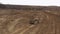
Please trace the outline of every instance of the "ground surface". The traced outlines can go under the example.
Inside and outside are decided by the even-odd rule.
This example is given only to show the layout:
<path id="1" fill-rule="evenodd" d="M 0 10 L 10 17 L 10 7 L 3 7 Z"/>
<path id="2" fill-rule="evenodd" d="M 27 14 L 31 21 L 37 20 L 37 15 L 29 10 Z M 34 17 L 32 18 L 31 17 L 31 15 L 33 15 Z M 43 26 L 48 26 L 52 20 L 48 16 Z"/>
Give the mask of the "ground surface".
<path id="1" fill-rule="evenodd" d="M 5 9 L 0 9 L 0 34 L 60 34 L 60 25 L 59 27 L 60 23 L 60 16 L 59 12 L 55 11 L 56 12 L 52 11 L 46 11 L 48 10 L 44 11 L 38 11 L 28 10 L 30 11 L 26 10 L 19 10 Z M 33 15 L 34 18 L 39 18 L 39 23 L 34 24 L 30 24 L 30 21 Z M 37 16 L 39 17 L 36 17 Z"/>

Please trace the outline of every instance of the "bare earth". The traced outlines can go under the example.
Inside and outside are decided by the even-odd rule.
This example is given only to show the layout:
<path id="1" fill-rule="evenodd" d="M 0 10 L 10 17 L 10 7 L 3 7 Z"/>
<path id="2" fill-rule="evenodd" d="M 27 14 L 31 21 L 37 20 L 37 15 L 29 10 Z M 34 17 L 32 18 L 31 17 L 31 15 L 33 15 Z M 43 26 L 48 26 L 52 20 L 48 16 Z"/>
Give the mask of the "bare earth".
<path id="1" fill-rule="evenodd" d="M 22 10 L 8 9 L 0 9 L 0 34 L 60 34 L 60 13 L 59 15 L 60 12 L 56 11 L 50 11 L 48 10 L 44 11 L 40 11 L 28 10 L 30 11 L 26 10 Z M 34 24 L 30 24 L 30 21 L 33 15 L 34 18 L 38 18 L 39 19 L 39 23 Z"/>

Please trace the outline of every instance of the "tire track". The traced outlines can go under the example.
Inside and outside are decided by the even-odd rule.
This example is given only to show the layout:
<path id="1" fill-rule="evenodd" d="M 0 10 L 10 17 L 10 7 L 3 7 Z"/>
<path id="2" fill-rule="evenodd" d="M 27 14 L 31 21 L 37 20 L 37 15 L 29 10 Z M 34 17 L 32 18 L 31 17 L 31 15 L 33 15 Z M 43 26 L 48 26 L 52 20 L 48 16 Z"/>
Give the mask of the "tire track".
<path id="1" fill-rule="evenodd" d="M 38 24 L 37 27 L 36 26 L 30 34 L 35 34 L 39 31 L 40 27 L 40 24 Z"/>
<path id="2" fill-rule="evenodd" d="M 35 27 L 37 25 L 33 25 L 29 26 L 29 27 L 24 29 L 24 30 L 19 33 L 19 34 L 23 34 L 30 29 Z"/>
<path id="3" fill-rule="evenodd" d="M 35 34 L 44 34 L 42 33 L 46 34 L 45 33 L 48 27 L 48 22 L 47 24 L 45 20 L 43 23 L 42 21 L 39 29 L 37 33 Z M 45 22 L 45 23 L 44 24 L 44 22 Z"/>
<path id="4" fill-rule="evenodd" d="M 13 23 L 11 24 L 13 25 L 9 26 L 8 30 L 12 32 L 12 31 L 14 27 L 18 22 L 18 21 L 22 19 L 23 18 L 20 18 L 16 19 L 12 22 L 9 23 Z"/>
<path id="5" fill-rule="evenodd" d="M 20 26 L 22 27 L 18 29 L 11 33 L 14 34 L 19 33 L 21 31 L 29 27 L 29 25 L 28 27 L 25 23 L 24 26 Z"/>

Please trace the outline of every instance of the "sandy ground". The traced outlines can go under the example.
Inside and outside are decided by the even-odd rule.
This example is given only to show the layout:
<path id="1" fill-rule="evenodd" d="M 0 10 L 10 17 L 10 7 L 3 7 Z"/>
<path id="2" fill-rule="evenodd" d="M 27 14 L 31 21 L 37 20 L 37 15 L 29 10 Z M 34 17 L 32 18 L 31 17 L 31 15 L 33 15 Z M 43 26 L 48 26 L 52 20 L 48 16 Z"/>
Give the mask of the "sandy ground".
<path id="1" fill-rule="evenodd" d="M 13 10 L 9 9 L 11 10 L 0 10 L 0 34 L 59 34 L 60 32 L 60 17 L 59 12 L 58 14 L 56 10 L 55 14 L 53 11 L 53 13 L 48 11 L 32 11 L 31 9 L 31 11 L 17 10 Z M 30 23 L 30 19 L 31 21 L 33 15 L 34 19 L 37 18 L 39 19 L 39 23 L 31 24 Z M 37 16 L 39 17 L 36 17 Z"/>

